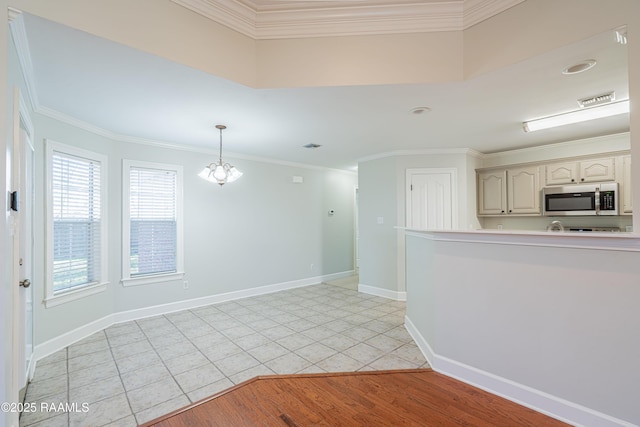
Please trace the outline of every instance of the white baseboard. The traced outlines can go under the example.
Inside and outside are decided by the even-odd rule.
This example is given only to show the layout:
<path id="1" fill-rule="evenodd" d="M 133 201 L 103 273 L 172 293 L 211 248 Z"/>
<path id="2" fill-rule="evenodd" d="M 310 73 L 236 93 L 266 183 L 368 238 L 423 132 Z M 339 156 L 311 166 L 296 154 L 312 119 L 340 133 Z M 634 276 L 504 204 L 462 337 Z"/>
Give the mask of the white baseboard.
<path id="1" fill-rule="evenodd" d="M 30 382 L 33 378 L 35 373 L 36 359 L 34 354 L 33 353 L 28 363 L 27 374 L 27 382 Z"/>
<path id="2" fill-rule="evenodd" d="M 329 274 L 328 275 L 320 276 L 321 280 L 321 282 L 327 282 L 335 280 L 349 277 L 353 276 L 357 274 L 355 270 L 349 270 L 347 271 Z"/>
<path id="3" fill-rule="evenodd" d="M 110 314 L 38 345 L 34 347 L 33 364 L 34 371 L 37 361 L 114 324 L 195 308 L 203 306 L 267 294 L 290 289 L 319 284 L 325 281 L 338 279 L 352 275 L 354 271 L 346 271 L 275 284 L 219 294 L 153 306 Z"/>
<path id="4" fill-rule="evenodd" d="M 113 318 L 113 314 L 111 314 L 101 318 L 58 336 L 34 347 L 34 353 L 33 357 L 35 362 L 68 346 L 85 338 L 110 326 L 114 323 Z"/>
<path id="5" fill-rule="evenodd" d="M 435 353 L 432 348 L 408 317 L 405 317 L 405 327 L 414 340 L 433 369 L 438 372 L 484 390 L 572 425 L 577 426 L 623 427 L 633 427 L 633 424 L 533 388 L 453 360 Z"/>
<path id="6" fill-rule="evenodd" d="M 358 284 L 358 291 L 364 293 L 381 297 L 394 300 L 401 301 L 406 301 L 406 292 L 393 291 L 387 289 L 370 286 L 362 284 Z"/>
<path id="7" fill-rule="evenodd" d="M 426 340 L 411 321 L 405 314 L 405 327 L 407 331 L 421 351 L 425 357 L 430 366 L 435 370 L 434 364 L 436 356 L 432 349 Z"/>

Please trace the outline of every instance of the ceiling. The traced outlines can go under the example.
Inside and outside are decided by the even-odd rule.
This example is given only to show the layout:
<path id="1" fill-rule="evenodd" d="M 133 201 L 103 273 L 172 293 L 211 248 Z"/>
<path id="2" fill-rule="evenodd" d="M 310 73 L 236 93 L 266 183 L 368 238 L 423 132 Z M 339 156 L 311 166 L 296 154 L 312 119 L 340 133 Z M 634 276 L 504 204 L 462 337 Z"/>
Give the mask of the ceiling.
<path id="1" fill-rule="evenodd" d="M 486 153 L 629 131 L 628 115 L 526 134 L 521 128 L 524 120 L 577 109 L 577 99 L 616 90 L 617 99 L 628 99 L 627 48 L 616 43 L 612 31 L 473 79 L 457 83 L 268 89 L 254 89 L 25 13 L 23 17 L 31 64 L 27 73 L 33 98 L 38 112 L 127 141 L 151 142 L 214 152 L 218 141 L 217 124 L 228 125 L 224 135 L 225 156 L 254 157 L 340 169 L 353 169 L 360 159 L 391 152 L 418 150 L 468 148 Z M 594 69 L 567 77 L 560 72 L 566 67 L 589 58 L 599 61 Z M 431 108 L 429 113 L 413 114 L 410 110 L 424 106 Z M 255 5 L 275 4 L 275 0 L 252 0 Z M 322 145 L 317 149 L 306 149 L 301 146 L 311 143 Z"/>

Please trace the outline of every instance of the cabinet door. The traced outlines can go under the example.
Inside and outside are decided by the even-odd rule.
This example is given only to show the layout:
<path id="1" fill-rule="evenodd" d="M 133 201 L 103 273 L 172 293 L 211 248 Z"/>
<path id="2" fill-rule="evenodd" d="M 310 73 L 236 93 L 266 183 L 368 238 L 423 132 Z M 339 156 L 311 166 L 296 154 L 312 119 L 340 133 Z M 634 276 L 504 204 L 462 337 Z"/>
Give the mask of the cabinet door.
<path id="1" fill-rule="evenodd" d="M 546 185 L 558 185 L 574 183 L 578 181 L 578 162 L 564 162 L 551 164 L 546 166 Z"/>
<path id="2" fill-rule="evenodd" d="M 535 166 L 530 167 L 507 169 L 507 188 L 508 214 L 540 214 L 540 200 L 539 167 Z"/>
<path id="3" fill-rule="evenodd" d="M 623 174 L 622 189 L 623 209 L 623 213 L 632 213 L 632 196 L 631 163 L 631 157 L 626 155 L 623 159 Z"/>
<path id="4" fill-rule="evenodd" d="M 506 209 L 506 170 L 497 170 L 495 171 L 478 173 L 477 179 L 478 187 L 478 215 L 497 215 L 504 214 Z"/>
<path id="5" fill-rule="evenodd" d="M 610 181 L 615 180 L 615 165 L 614 158 L 604 158 L 602 159 L 583 161 L 580 162 L 580 182 L 587 182 Z"/>

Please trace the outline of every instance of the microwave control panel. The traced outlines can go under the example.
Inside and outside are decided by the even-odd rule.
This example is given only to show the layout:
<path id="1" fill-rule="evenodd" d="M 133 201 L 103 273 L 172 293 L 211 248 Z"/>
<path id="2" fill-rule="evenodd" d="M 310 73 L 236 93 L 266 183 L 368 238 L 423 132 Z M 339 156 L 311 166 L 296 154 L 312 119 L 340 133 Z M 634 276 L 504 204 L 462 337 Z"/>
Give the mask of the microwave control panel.
<path id="1" fill-rule="evenodd" d="M 600 194 L 600 209 L 603 210 L 615 210 L 615 192 L 611 191 L 601 191 Z"/>

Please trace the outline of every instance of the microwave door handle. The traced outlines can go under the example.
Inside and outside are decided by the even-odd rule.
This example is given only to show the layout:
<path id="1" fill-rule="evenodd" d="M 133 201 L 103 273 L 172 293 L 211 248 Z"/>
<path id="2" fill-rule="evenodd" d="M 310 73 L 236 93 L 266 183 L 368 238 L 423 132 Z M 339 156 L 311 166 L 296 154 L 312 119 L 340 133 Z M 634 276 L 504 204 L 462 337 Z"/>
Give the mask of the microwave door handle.
<path id="1" fill-rule="evenodd" d="M 595 195 L 595 211 L 596 215 L 600 215 L 600 192 L 599 188 L 596 188 Z"/>

